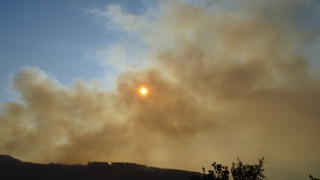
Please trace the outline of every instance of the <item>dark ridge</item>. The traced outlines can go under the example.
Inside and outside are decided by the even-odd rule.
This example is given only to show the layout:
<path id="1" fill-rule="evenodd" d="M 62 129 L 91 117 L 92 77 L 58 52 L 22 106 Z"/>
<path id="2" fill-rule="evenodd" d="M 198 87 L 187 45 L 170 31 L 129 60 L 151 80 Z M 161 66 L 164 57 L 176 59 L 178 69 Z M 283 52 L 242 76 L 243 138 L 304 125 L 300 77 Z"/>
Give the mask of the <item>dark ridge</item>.
<path id="1" fill-rule="evenodd" d="M 0 155 L 0 163 L 18 163 L 21 161 L 17 159 L 12 157 L 13 156 L 7 155 Z"/>
<path id="2" fill-rule="evenodd" d="M 136 164 L 135 163 L 113 162 L 109 164 L 108 162 L 90 162 L 86 165 L 81 165 L 77 164 L 73 165 L 55 164 L 56 163 L 45 164 L 41 164 L 28 162 L 24 162 L 14 158 L 8 155 L 0 155 L 0 179 L 8 180 L 29 179 L 36 180 L 40 179 L 53 180 L 101 180 L 99 179 L 108 180 L 188 180 L 191 175 L 199 174 L 199 173 L 188 171 L 172 169 L 165 169 Z"/>

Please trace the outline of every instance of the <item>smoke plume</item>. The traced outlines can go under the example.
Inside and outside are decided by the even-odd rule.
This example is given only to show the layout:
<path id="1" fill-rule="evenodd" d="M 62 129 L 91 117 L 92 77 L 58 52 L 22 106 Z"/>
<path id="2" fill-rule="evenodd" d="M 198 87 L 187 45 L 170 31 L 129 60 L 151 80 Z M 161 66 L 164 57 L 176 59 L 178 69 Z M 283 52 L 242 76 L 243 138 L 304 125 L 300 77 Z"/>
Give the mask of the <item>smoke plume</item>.
<path id="1" fill-rule="evenodd" d="M 314 1 L 287 0 L 275 1 L 210 1 L 192 2 L 178 1 L 162 1 L 158 7 L 138 16 L 125 13 L 119 5 L 109 5 L 106 12 L 102 13 L 120 29 L 137 37 L 147 47 L 146 60 L 140 62 L 148 67 L 124 70 L 117 78 L 115 90 L 106 90 L 96 83 L 77 80 L 69 87 L 64 86 L 41 70 L 33 67 L 25 67 L 12 78 L 10 88 L 19 95 L 19 101 L 2 104 L 0 115 L 0 153 L 9 154 L 27 161 L 71 163 L 86 163 L 90 161 L 128 161 L 163 167 L 186 169 L 200 171 L 201 167 L 217 161 L 228 165 L 238 157 L 250 163 L 263 156 L 267 159 L 267 174 L 270 179 L 301 179 L 320 168 L 319 144 L 320 130 L 320 90 L 319 67 L 312 67 L 310 61 L 303 53 L 303 48 L 319 37 L 319 25 L 312 25 L 305 23 L 312 15 L 316 20 L 316 5 Z M 148 96 L 142 97 L 136 92 L 141 85 L 148 87 L 150 92 Z"/>

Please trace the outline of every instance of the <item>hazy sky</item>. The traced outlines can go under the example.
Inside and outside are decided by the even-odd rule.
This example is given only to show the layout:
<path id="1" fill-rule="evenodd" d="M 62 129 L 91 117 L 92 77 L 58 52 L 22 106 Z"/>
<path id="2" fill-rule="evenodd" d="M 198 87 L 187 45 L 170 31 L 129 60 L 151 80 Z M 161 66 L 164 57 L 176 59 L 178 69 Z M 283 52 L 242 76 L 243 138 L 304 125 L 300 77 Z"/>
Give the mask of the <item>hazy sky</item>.
<path id="1" fill-rule="evenodd" d="M 246 163 L 257 163 L 258 158 L 266 156 L 267 177 L 277 180 L 290 179 L 306 179 L 310 173 L 319 178 L 320 160 L 320 130 L 320 52 L 320 2 L 316 0 L 272 0 L 268 1 L 252 0 L 172 0 L 168 1 L 134 0 L 109 1 L 105 0 L 36 0 L 30 1 L 2 0 L 0 8 L 0 109 L 0 154 L 8 154 L 26 161 L 40 162 L 83 163 L 90 161 L 120 161 L 133 162 L 162 167 L 185 169 L 197 171 L 215 161 L 229 165 L 239 157 Z M 141 96 L 138 91 L 143 86 L 149 89 L 147 96 Z"/>
<path id="2" fill-rule="evenodd" d="M 135 14 L 140 14 L 145 12 L 155 1 L 110 0 L 54 0 L 56 1 L 42 0 L 23 1 L 15 0 L 1 0 L 0 13 L 0 58 L 1 62 L 0 71 L 0 102 L 4 102 L 12 99 L 6 89 L 9 83 L 10 76 L 19 71 L 21 67 L 28 66 L 38 67 L 43 70 L 55 76 L 63 84 L 68 85 L 72 83 L 76 77 L 86 80 L 97 78 L 102 79 L 115 71 L 111 66 L 107 67 L 101 62 L 103 58 L 98 56 L 98 52 L 126 38 L 127 34 L 121 31 L 111 30 L 112 28 L 106 19 L 100 19 L 89 11 L 96 10 L 105 10 L 106 6 L 111 3 L 116 3 L 120 5 L 128 12 Z"/>

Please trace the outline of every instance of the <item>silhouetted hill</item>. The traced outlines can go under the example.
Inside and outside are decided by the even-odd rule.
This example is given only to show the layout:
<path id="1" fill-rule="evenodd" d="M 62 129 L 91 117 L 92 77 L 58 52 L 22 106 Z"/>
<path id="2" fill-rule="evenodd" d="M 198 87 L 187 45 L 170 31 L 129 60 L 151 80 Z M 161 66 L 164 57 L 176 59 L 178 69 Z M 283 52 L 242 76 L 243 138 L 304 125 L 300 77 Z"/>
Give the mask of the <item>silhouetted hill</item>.
<path id="1" fill-rule="evenodd" d="M 100 179 L 109 180 L 188 180 L 190 176 L 198 173 L 188 171 L 169 169 L 164 169 L 152 167 L 131 163 L 118 163 L 120 162 L 110 164 L 106 162 L 90 162 L 86 165 L 77 165 L 51 164 L 40 164 L 27 162 L 23 162 L 10 156 L 6 155 L 0 155 L 0 179 L 7 180 L 29 179 L 36 180 L 40 179 L 53 180 L 96 180 Z"/>
<path id="2" fill-rule="evenodd" d="M 0 155 L 0 164 L 7 163 L 7 164 L 10 163 L 18 163 L 22 161 L 19 160 L 14 158 L 9 155 Z"/>

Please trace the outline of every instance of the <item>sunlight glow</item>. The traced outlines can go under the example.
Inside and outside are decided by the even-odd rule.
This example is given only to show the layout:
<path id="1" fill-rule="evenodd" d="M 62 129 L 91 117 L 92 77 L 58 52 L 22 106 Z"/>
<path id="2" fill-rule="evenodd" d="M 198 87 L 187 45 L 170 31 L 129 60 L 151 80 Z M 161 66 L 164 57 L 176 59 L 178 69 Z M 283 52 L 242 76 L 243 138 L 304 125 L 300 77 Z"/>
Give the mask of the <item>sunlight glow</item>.
<path id="1" fill-rule="evenodd" d="M 144 87 L 142 87 L 142 89 L 141 87 L 139 91 L 140 93 L 140 94 L 144 96 L 147 95 L 148 91 L 149 90 Z"/>

